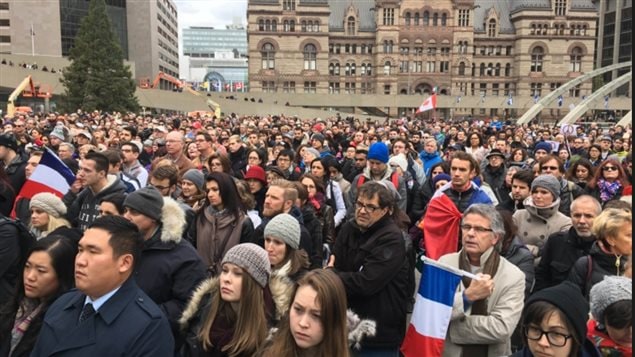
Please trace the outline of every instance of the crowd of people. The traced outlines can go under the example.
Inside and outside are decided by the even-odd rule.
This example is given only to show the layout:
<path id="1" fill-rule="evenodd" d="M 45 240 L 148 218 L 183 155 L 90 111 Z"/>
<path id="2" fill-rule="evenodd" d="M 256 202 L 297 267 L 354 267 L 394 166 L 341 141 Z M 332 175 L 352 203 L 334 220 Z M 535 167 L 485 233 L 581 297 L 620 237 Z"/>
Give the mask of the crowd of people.
<path id="1" fill-rule="evenodd" d="M 443 356 L 632 356 L 632 202 L 632 133 L 630 127 L 601 128 L 595 123 L 577 126 L 571 132 L 534 123 L 518 125 L 511 121 L 465 119 L 454 121 L 402 118 L 381 122 L 339 116 L 308 119 L 282 115 L 209 117 L 89 112 L 5 115 L 0 141 L 0 325 L 0 356 L 386 356 L 398 356 L 415 302 L 422 255 L 477 276 L 462 279 L 456 291 Z M 76 176 L 63 197 L 50 192 L 29 194 L 22 189 L 47 155 L 53 154 Z"/>

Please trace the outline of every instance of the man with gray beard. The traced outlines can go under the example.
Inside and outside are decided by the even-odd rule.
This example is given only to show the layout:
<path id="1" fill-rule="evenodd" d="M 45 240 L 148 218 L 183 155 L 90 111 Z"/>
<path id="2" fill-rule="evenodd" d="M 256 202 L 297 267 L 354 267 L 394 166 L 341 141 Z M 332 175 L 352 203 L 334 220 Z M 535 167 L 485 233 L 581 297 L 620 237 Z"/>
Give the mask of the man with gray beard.
<path id="1" fill-rule="evenodd" d="M 574 264 L 580 257 L 588 255 L 592 245 L 596 238 L 591 231 L 594 219 L 601 213 L 602 209 L 601 204 L 593 197 L 589 195 L 583 195 L 574 200 L 571 205 L 571 213 L 572 227 L 567 231 L 552 234 L 546 241 L 543 249 L 542 258 L 535 271 L 535 284 L 533 292 L 556 285 L 567 279 L 570 270 Z"/>

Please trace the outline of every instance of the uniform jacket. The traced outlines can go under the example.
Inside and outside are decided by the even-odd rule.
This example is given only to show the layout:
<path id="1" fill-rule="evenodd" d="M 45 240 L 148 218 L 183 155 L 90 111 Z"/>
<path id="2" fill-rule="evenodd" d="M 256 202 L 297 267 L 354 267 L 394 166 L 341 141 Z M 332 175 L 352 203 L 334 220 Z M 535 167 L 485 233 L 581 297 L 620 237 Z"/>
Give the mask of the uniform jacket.
<path id="1" fill-rule="evenodd" d="M 549 237 L 544 246 L 541 260 L 536 269 L 536 281 L 534 289 L 536 291 L 556 285 L 566 280 L 572 267 L 579 258 L 588 255 L 595 239 L 591 238 L 584 239 L 577 234 L 576 230 L 572 227 L 567 231 L 555 233 Z"/>
<path id="2" fill-rule="evenodd" d="M 84 188 L 78 195 L 69 190 L 63 197 L 63 201 L 67 208 L 66 218 L 75 226 L 85 231 L 88 227 L 95 219 L 99 214 L 99 205 L 102 198 L 110 194 L 119 193 L 125 193 L 127 188 L 123 182 L 114 175 L 107 175 L 107 185 L 99 192 L 95 193 L 88 187 Z"/>
<path id="3" fill-rule="evenodd" d="M 119 289 L 95 314 L 78 327 L 78 321 L 86 296 L 78 290 L 74 290 L 60 297 L 47 311 L 41 331 L 31 356 L 97 357 L 132 356 L 173 356 L 174 342 L 167 319 L 158 307 L 152 301 L 136 284 L 133 278 L 129 278 Z"/>
<path id="4" fill-rule="evenodd" d="M 495 288 L 492 294 L 487 301 L 487 309 L 489 314 L 485 316 L 471 316 L 471 307 L 465 311 L 463 301 L 463 293 L 466 288 L 461 281 L 455 294 L 451 320 L 446 337 L 443 356 L 452 357 L 471 357 L 462 355 L 462 344 L 489 344 L 488 357 L 497 357 L 511 354 L 510 338 L 520 318 L 524 304 L 525 276 L 521 270 L 501 256 L 499 267 L 493 279 Z M 458 269 L 460 252 L 445 255 L 438 261 Z M 484 264 L 494 248 L 491 248 L 481 256 L 481 268 Z"/>
<path id="5" fill-rule="evenodd" d="M 362 347 L 391 348 L 399 347 L 405 335 L 406 323 L 406 306 L 411 296 L 408 292 L 408 273 L 409 265 L 402 233 L 391 217 L 383 217 L 366 231 L 362 231 L 352 219 L 344 224 L 335 242 L 333 253 L 336 257 L 334 270 L 343 281 L 347 295 L 349 308 L 363 319 L 375 320 L 377 326 L 377 335 L 362 342 Z"/>
<path id="6" fill-rule="evenodd" d="M 211 354 L 205 353 L 202 345 L 197 336 L 202 326 L 204 318 L 208 313 L 211 306 L 211 298 L 216 295 L 219 288 L 219 280 L 216 276 L 202 282 L 196 289 L 191 299 L 179 320 L 180 331 L 186 342 L 181 350 L 181 357 L 216 356 L 226 356 L 218 351 Z M 293 292 L 293 282 L 286 277 L 278 275 L 272 275 L 269 281 L 268 289 L 270 290 L 273 299 L 275 311 L 272 315 L 273 319 L 272 324 L 281 319 L 283 315 L 287 312 Z"/>
<path id="7" fill-rule="evenodd" d="M 206 277 L 205 267 L 196 251 L 188 241 L 182 238 L 184 231 L 184 224 L 185 220 L 184 213 L 177 202 L 169 198 L 164 198 L 164 206 L 162 212 L 162 224 L 153 237 L 145 241 L 140 260 L 135 269 L 135 276 L 140 288 L 155 302 L 168 318 L 176 332 L 177 321 L 196 286 Z"/>
<path id="8" fill-rule="evenodd" d="M 544 208 L 537 208 L 534 204 L 530 195 L 524 202 L 525 209 L 516 211 L 513 215 L 514 222 L 518 227 L 518 235 L 523 243 L 528 246 L 535 258 L 540 258 L 545 242 L 550 235 L 556 233 L 566 231 L 571 227 L 571 219 L 558 211 L 560 203 L 558 198 L 551 206 Z"/>

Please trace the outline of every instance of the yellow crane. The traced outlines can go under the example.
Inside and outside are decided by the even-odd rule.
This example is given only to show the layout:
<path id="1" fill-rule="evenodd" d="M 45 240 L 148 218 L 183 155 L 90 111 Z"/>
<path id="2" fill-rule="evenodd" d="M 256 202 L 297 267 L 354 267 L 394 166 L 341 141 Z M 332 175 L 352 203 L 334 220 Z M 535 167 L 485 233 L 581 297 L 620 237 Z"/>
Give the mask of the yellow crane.
<path id="1" fill-rule="evenodd" d="M 30 89 L 31 93 L 35 93 L 35 87 L 32 80 L 32 77 L 29 75 L 21 81 L 21 82 L 10 95 L 8 98 L 7 113 L 10 117 L 14 115 L 16 111 L 15 101 L 19 96 L 25 89 Z"/>

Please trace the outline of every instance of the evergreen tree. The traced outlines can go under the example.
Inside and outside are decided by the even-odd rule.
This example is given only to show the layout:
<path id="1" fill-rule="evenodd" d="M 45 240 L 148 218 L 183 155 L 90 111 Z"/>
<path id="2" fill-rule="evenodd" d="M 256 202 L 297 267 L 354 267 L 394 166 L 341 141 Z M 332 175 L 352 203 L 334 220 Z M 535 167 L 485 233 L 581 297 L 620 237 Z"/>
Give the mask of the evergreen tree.
<path id="1" fill-rule="evenodd" d="M 138 111 L 139 106 L 135 93 L 136 85 L 132 77 L 129 66 L 124 65 L 122 50 L 112 30 L 111 24 L 106 11 L 106 5 L 104 0 L 91 0 L 88 13 L 81 21 L 80 27 L 69 56 L 71 64 L 63 70 L 61 81 L 65 87 L 65 92 L 61 99 L 61 107 L 68 112 L 80 109 L 84 111 L 100 110 L 108 112 Z"/>

